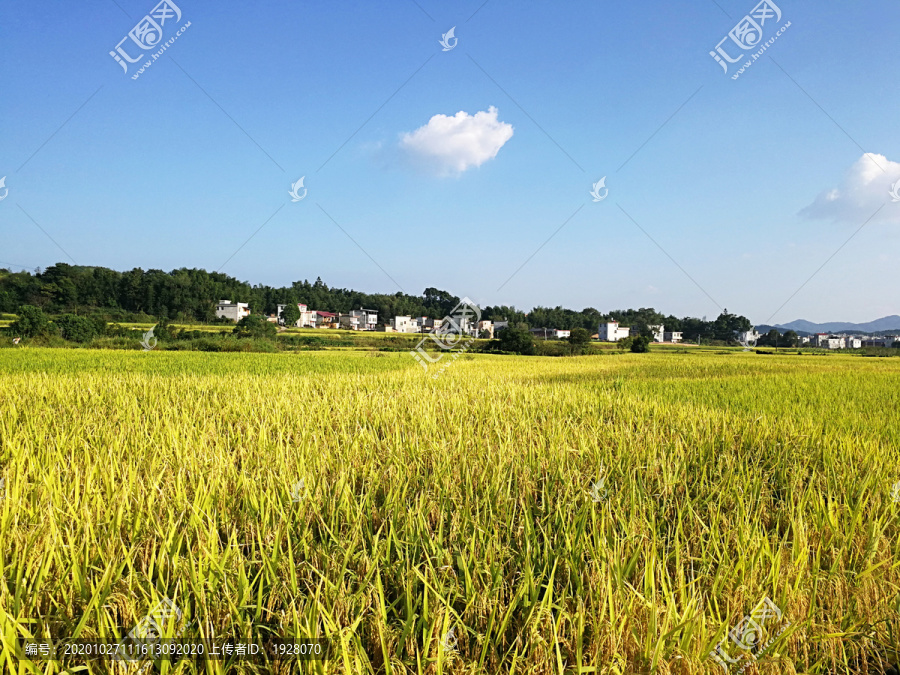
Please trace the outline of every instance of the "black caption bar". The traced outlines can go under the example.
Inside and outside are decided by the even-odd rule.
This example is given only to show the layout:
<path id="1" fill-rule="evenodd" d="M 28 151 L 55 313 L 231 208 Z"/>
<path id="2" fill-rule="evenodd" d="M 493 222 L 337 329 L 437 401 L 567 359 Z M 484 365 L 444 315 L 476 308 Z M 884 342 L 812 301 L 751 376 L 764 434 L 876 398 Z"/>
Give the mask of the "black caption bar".
<path id="1" fill-rule="evenodd" d="M 238 639 L 176 639 L 133 640 L 35 639 L 21 641 L 17 646 L 17 656 L 21 659 L 38 661 L 49 660 L 115 660 L 129 662 L 148 660 L 180 661 L 185 660 L 245 660 L 261 662 L 285 660 L 327 660 L 331 656 L 332 642 L 329 638 L 305 639 L 287 639 L 273 638 L 260 643 Z"/>

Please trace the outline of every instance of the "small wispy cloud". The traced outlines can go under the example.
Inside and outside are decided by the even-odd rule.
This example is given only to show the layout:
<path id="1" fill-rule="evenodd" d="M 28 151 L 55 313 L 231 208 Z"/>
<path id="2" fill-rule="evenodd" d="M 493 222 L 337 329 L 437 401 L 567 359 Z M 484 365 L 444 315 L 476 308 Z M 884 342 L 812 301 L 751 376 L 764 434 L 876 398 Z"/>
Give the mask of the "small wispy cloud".
<path id="1" fill-rule="evenodd" d="M 814 219 L 822 219 L 860 224 L 870 217 L 881 207 L 883 207 L 874 220 L 900 224 L 900 202 L 894 201 L 893 195 L 900 187 L 896 185 L 900 179 L 900 163 L 889 160 L 883 155 L 866 153 L 851 166 L 838 186 L 828 189 L 819 194 L 814 202 L 799 212 L 801 216 Z"/>
<path id="2" fill-rule="evenodd" d="M 463 110 L 452 116 L 440 114 L 434 115 L 428 123 L 414 131 L 403 134 L 399 144 L 401 149 L 418 167 L 441 176 L 457 175 L 473 167 L 478 167 L 497 156 L 498 152 L 513 135 L 513 127 L 509 124 L 498 120 L 498 109 L 492 106 L 486 111 L 480 111 L 471 116 Z"/>

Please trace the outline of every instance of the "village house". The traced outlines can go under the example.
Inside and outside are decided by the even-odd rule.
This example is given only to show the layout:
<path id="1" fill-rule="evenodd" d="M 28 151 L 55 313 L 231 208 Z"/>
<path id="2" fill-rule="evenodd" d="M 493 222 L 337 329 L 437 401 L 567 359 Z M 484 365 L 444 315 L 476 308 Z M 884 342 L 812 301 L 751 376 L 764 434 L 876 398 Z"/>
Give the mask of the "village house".
<path id="1" fill-rule="evenodd" d="M 354 330 L 360 330 L 360 324 L 359 317 L 351 315 L 342 314 L 338 314 L 339 325 L 341 329 Z"/>
<path id="2" fill-rule="evenodd" d="M 648 327 L 651 332 L 653 341 L 660 343 L 665 341 L 665 333 L 663 325 L 649 325 Z"/>
<path id="3" fill-rule="evenodd" d="M 598 333 L 600 341 L 616 342 L 629 337 L 630 328 L 626 327 L 621 327 L 617 321 L 610 321 L 606 322 L 600 322 Z"/>
<path id="4" fill-rule="evenodd" d="M 296 327 L 308 327 L 312 328 L 316 327 L 316 312 L 308 310 L 307 304 L 297 303 L 298 310 L 300 311 L 300 317 L 293 325 Z M 284 325 L 283 312 L 284 308 L 288 305 L 280 304 L 277 307 L 277 318 L 279 325 Z"/>
<path id="5" fill-rule="evenodd" d="M 492 322 L 488 320 L 478 321 L 477 328 L 477 333 L 479 337 L 486 335 L 488 339 L 494 339 L 494 332 L 495 328 Z"/>
<path id="6" fill-rule="evenodd" d="M 749 330 L 751 331 L 740 332 L 736 335 L 736 339 L 743 344 L 750 345 L 754 345 L 758 341 L 760 337 L 760 333 L 753 329 Z"/>
<path id="7" fill-rule="evenodd" d="M 417 332 L 432 332 L 441 326 L 443 322 L 443 319 L 435 319 L 424 316 L 416 318 Z"/>
<path id="8" fill-rule="evenodd" d="M 846 348 L 846 339 L 842 337 L 815 336 L 817 337 L 816 346 L 827 349 L 842 349 Z"/>
<path id="9" fill-rule="evenodd" d="M 349 317 L 356 319 L 354 330 L 375 330 L 377 326 L 377 311 L 361 308 L 358 310 L 351 310 Z M 342 318 L 342 328 L 344 325 L 343 316 Z"/>
<path id="10" fill-rule="evenodd" d="M 220 300 L 216 308 L 216 318 L 225 318 L 237 323 L 243 318 L 250 315 L 249 303 L 231 302 L 231 300 Z"/>
<path id="11" fill-rule="evenodd" d="M 416 333 L 420 331 L 416 320 L 409 316 L 403 315 L 395 316 L 387 326 L 390 328 L 390 332 L 407 333 Z"/>
<path id="12" fill-rule="evenodd" d="M 878 338 L 873 337 L 861 340 L 861 347 L 885 347 L 889 348 L 892 347 L 895 342 L 900 341 L 900 337 L 896 336 L 887 336 Z"/>
<path id="13" fill-rule="evenodd" d="M 447 333 L 452 333 L 462 335 L 472 335 L 476 332 L 476 327 L 472 322 L 469 317 L 462 315 L 445 316 L 440 319 L 428 319 L 426 326 L 426 331 L 431 330 L 432 332 Z"/>
<path id="14" fill-rule="evenodd" d="M 570 336 L 571 332 L 570 330 L 564 329 L 535 328 L 530 330 L 533 336 L 542 339 L 566 339 Z"/>
<path id="15" fill-rule="evenodd" d="M 334 313 L 322 311 L 315 311 L 315 321 L 316 327 L 328 329 L 337 328 L 339 324 L 338 315 Z"/>

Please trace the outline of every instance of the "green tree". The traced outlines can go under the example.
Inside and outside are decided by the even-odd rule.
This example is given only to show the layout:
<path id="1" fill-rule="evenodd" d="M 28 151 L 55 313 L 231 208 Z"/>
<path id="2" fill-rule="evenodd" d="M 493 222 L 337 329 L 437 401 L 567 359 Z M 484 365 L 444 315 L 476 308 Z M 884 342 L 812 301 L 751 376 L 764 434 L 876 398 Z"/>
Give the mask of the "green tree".
<path id="1" fill-rule="evenodd" d="M 729 313 L 726 308 L 713 323 L 712 327 L 714 339 L 726 342 L 735 342 L 735 334 L 742 333 L 751 330 L 752 325 L 747 318 Z"/>
<path id="2" fill-rule="evenodd" d="M 650 351 L 649 346 L 651 342 L 651 338 L 643 335 L 640 335 L 633 338 L 630 348 L 631 352 L 636 353 L 646 353 Z"/>
<path id="3" fill-rule="evenodd" d="M 289 303 L 282 309 L 282 318 L 285 326 L 294 326 L 301 316 L 300 311 L 296 303 Z"/>
<path id="4" fill-rule="evenodd" d="M 69 314 L 65 314 L 57 318 L 54 322 L 63 338 L 72 342 L 85 343 L 90 341 L 101 333 L 97 321 L 87 317 Z"/>
<path id="5" fill-rule="evenodd" d="M 772 328 L 765 334 L 760 336 L 757 342 L 757 346 L 770 346 L 775 347 L 784 346 L 785 343 L 781 334 L 777 329 Z"/>
<path id="6" fill-rule="evenodd" d="M 535 351 L 534 343 L 532 334 L 528 331 L 517 328 L 509 327 L 501 332 L 498 342 L 500 350 L 526 355 L 533 355 Z"/>
<path id="7" fill-rule="evenodd" d="M 277 330 L 275 325 L 259 315 L 250 315 L 243 318 L 239 321 L 234 329 L 233 333 L 240 338 L 273 338 L 277 335 Z"/>
<path id="8" fill-rule="evenodd" d="M 573 353 L 584 353 L 591 341 L 591 333 L 585 328 L 576 327 L 571 330 L 568 340 Z"/>
<path id="9" fill-rule="evenodd" d="M 39 335 L 49 333 L 49 321 L 46 316 L 40 308 L 30 305 L 23 305 L 18 310 L 18 315 L 16 320 L 11 324 L 10 329 L 15 335 L 25 337 L 33 337 Z"/>
<path id="10" fill-rule="evenodd" d="M 649 338 L 652 342 L 653 336 L 653 332 L 650 327 L 650 324 L 645 318 L 641 317 L 636 319 L 632 328 L 632 334 L 635 338 L 639 336 Z"/>
<path id="11" fill-rule="evenodd" d="M 713 333 L 711 324 L 703 319 L 689 317 L 685 317 L 681 322 L 682 326 L 683 336 L 685 340 L 693 341 L 699 344 L 701 340 L 708 340 L 712 338 Z"/>
<path id="12" fill-rule="evenodd" d="M 168 319 L 163 317 L 159 319 L 158 323 L 153 328 L 155 338 L 163 340 L 171 340 L 174 336 L 174 331 Z"/>

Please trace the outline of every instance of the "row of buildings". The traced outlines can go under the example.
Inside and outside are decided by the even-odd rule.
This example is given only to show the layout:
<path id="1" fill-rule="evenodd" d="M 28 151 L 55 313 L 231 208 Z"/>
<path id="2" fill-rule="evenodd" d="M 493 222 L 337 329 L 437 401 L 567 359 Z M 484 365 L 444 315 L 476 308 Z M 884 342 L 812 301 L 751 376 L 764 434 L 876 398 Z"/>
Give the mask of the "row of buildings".
<path id="1" fill-rule="evenodd" d="M 798 336 L 799 346 L 803 347 L 829 349 L 858 349 L 866 347 L 892 347 L 893 343 L 900 342 L 900 336 L 876 336 L 841 334 L 818 333 L 810 336 Z M 737 338 L 746 344 L 755 344 L 762 335 L 754 330 L 740 335 Z"/>
<path id="2" fill-rule="evenodd" d="M 291 325 L 302 328 L 345 329 L 351 330 L 408 333 L 424 333 L 431 332 L 441 327 L 447 319 L 434 319 L 426 316 L 416 317 L 400 315 L 393 317 L 388 323 L 378 324 L 378 311 L 362 308 L 345 313 L 335 313 L 311 310 L 304 304 L 298 302 L 299 318 Z M 508 322 L 474 321 L 466 317 L 454 318 L 454 329 L 465 334 L 493 337 L 495 331 L 508 326 Z M 249 304 L 221 300 L 216 309 L 216 316 L 237 322 L 250 315 Z M 278 304 L 276 313 L 266 317 L 268 321 L 282 325 L 286 325 L 283 314 L 287 304 Z"/>
<path id="3" fill-rule="evenodd" d="M 304 304 L 298 303 L 300 318 L 292 325 L 304 328 L 339 328 L 352 330 L 406 333 L 428 333 L 439 329 L 447 320 L 400 315 L 383 324 L 378 324 L 378 311 L 362 308 L 345 313 L 335 313 L 311 310 Z M 874 336 L 820 333 L 815 335 L 799 337 L 800 346 L 829 349 L 857 349 L 865 347 L 889 347 L 900 341 L 900 336 Z M 466 317 L 456 317 L 454 321 L 454 330 L 461 333 L 491 339 L 501 330 L 508 327 L 508 321 L 474 321 Z M 598 332 L 593 338 L 608 342 L 617 342 L 630 336 L 633 329 L 613 320 L 599 323 Z M 249 304 L 221 299 L 216 308 L 216 316 L 237 322 L 250 314 Z M 664 325 L 650 325 L 654 343 L 680 343 L 683 339 L 682 332 L 665 330 Z M 537 339 L 568 339 L 571 331 L 564 329 L 534 328 L 530 331 Z M 744 344 L 755 344 L 761 336 L 757 331 L 752 330 L 735 337 Z M 284 326 L 283 312 L 286 305 L 277 305 L 277 313 L 266 317 L 270 321 Z"/>
<path id="4" fill-rule="evenodd" d="M 819 333 L 808 337 L 800 337 L 801 345 L 805 346 L 832 349 L 857 349 L 865 347 L 892 347 L 894 343 L 900 342 L 900 336 L 875 336 Z"/>
<path id="5" fill-rule="evenodd" d="M 310 310 L 306 304 L 297 303 L 300 316 L 293 325 L 302 328 L 339 328 L 352 330 L 406 333 L 428 333 L 440 328 L 446 320 L 420 316 L 397 315 L 384 324 L 378 324 L 378 311 L 362 308 L 345 313 L 335 313 Z M 462 333 L 492 339 L 500 331 L 508 327 L 508 321 L 473 321 L 466 317 L 454 317 L 454 329 Z M 222 299 L 216 307 L 216 316 L 237 322 L 250 314 L 249 304 Z M 614 342 L 629 337 L 631 329 L 614 321 L 600 323 L 595 339 Z M 682 341 L 682 332 L 665 331 L 663 324 L 650 326 L 655 342 L 677 343 Z M 537 339 L 568 339 L 571 333 L 570 329 L 534 328 L 530 331 Z M 267 320 L 284 326 L 283 312 L 287 305 L 279 303 L 276 314 L 268 315 Z"/>
<path id="6" fill-rule="evenodd" d="M 297 307 L 300 313 L 300 318 L 293 324 L 298 327 L 323 328 L 346 328 L 356 330 L 375 330 L 377 323 L 377 311 L 364 309 L 354 310 L 347 314 L 308 310 L 307 305 L 298 303 Z M 233 302 L 229 300 L 221 300 L 216 307 L 216 317 L 230 320 L 236 323 L 251 314 L 249 303 Z M 277 314 L 266 316 L 267 320 L 284 326 L 283 311 L 287 305 L 281 304 L 277 308 Z"/>
<path id="7" fill-rule="evenodd" d="M 632 329 L 626 326 L 621 326 L 617 321 L 600 322 L 597 338 L 602 341 L 615 342 L 629 337 Z M 666 331 L 664 325 L 650 325 L 649 328 L 652 333 L 653 342 L 664 343 L 680 343 L 683 339 L 683 334 L 679 331 Z"/>

